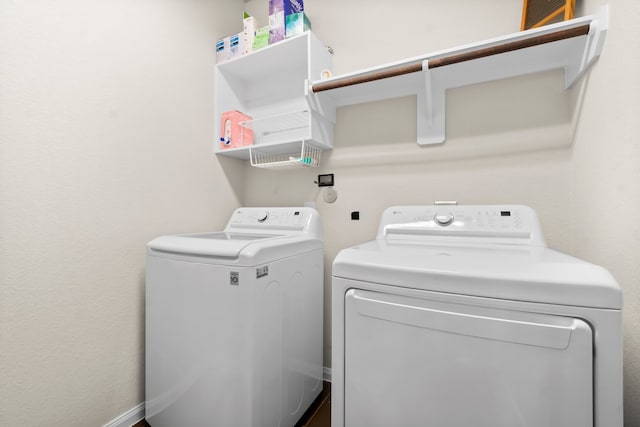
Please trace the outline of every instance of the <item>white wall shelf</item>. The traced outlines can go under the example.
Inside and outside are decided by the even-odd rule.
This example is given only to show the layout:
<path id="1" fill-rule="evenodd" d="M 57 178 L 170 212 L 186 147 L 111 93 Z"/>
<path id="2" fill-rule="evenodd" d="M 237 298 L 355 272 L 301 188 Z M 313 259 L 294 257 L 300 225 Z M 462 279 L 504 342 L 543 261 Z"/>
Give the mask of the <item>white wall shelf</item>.
<path id="1" fill-rule="evenodd" d="M 567 88 L 583 75 L 601 53 L 608 26 L 608 6 L 603 6 L 597 14 L 588 16 L 433 53 L 320 81 L 312 81 L 307 92 L 308 104 L 323 116 L 335 122 L 335 111 L 337 107 L 412 95 L 417 95 L 417 142 L 421 145 L 442 143 L 445 139 L 445 105 L 447 89 L 561 68 L 565 70 L 565 84 Z"/>
<path id="2" fill-rule="evenodd" d="M 217 65 L 215 73 L 215 109 L 216 115 L 214 153 L 250 161 L 252 148 L 262 153 L 277 155 L 299 152 L 305 146 L 321 150 L 330 150 L 333 146 L 333 134 L 334 120 L 328 120 L 308 105 L 308 82 L 312 79 L 320 79 L 323 70 L 331 70 L 332 58 L 329 52 L 313 33 L 309 31 L 246 55 Z M 253 130 L 254 145 L 234 148 L 225 148 L 218 142 L 221 131 L 220 117 L 222 113 L 231 110 L 237 110 L 253 118 L 242 125 Z"/>

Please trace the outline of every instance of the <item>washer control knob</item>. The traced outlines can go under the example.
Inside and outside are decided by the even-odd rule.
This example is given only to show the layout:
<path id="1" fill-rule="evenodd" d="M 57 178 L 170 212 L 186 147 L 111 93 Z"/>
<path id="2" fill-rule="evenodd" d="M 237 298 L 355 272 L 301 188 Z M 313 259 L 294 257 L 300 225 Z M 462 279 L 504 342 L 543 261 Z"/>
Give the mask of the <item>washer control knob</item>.
<path id="1" fill-rule="evenodd" d="M 266 210 L 258 212 L 257 216 L 257 221 L 261 223 L 267 220 L 269 216 L 269 212 Z"/>
<path id="2" fill-rule="evenodd" d="M 450 225 L 453 221 L 454 217 L 452 213 L 436 213 L 434 217 L 435 222 L 438 224 L 442 226 L 446 226 Z"/>

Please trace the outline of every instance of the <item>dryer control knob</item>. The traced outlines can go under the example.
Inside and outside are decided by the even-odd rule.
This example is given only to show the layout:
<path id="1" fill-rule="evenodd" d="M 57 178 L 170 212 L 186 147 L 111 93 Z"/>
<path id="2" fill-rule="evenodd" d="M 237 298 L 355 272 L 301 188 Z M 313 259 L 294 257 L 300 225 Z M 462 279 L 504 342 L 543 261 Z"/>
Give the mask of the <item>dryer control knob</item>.
<path id="1" fill-rule="evenodd" d="M 257 217 L 257 221 L 259 222 L 263 222 L 267 220 L 269 216 L 269 212 L 265 210 L 263 211 L 258 212 Z"/>
<path id="2" fill-rule="evenodd" d="M 440 225 L 442 226 L 446 226 L 450 225 L 453 221 L 454 217 L 452 213 L 437 213 L 434 217 L 435 222 Z"/>

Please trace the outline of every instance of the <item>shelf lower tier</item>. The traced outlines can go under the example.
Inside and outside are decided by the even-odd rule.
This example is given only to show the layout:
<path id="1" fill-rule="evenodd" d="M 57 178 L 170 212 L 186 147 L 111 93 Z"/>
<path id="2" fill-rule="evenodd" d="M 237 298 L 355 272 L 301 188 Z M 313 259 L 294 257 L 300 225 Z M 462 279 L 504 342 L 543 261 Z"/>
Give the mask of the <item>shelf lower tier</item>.
<path id="1" fill-rule="evenodd" d="M 275 154 L 267 150 L 262 149 L 258 146 L 254 147 L 250 147 L 250 160 L 251 166 L 266 169 L 276 170 L 293 169 L 316 167 L 320 166 L 321 150 L 303 141 L 299 145 L 299 149 L 283 154 Z"/>
<path id="2" fill-rule="evenodd" d="M 275 156 L 286 155 L 294 153 L 299 153 L 301 149 L 301 143 L 304 141 L 292 141 L 290 142 L 283 142 L 268 144 L 254 144 L 254 145 L 220 150 L 216 154 L 243 160 L 250 160 L 250 151 L 251 149 L 259 151 L 262 153 L 268 153 Z M 333 148 L 313 140 L 307 140 L 303 143 L 321 151 L 331 150 Z"/>
<path id="3" fill-rule="evenodd" d="M 215 148 L 216 154 L 232 157 L 244 160 L 252 160 L 252 166 L 265 167 L 256 165 L 256 155 L 251 156 L 251 152 L 259 153 L 262 159 L 277 157 L 281 157 L 279 161 L 289 162 L 289 157 L 296 158 L 314 158 L 313 167 L 319 164 L 319 152 L 332 149 L 333 133 L 333 123 L 311 110 L 306 109 L 267 117 L 262 117 L 239 123 L 240 127 L 248 132 L 241 132 L 242 135 L 250 135 L 249 145 L 242 145 L 238 147 L 230 148 L 219 145 Z M 317 151 L 318 155 L 308 156 L 304 150 L 312 150 Z"/>

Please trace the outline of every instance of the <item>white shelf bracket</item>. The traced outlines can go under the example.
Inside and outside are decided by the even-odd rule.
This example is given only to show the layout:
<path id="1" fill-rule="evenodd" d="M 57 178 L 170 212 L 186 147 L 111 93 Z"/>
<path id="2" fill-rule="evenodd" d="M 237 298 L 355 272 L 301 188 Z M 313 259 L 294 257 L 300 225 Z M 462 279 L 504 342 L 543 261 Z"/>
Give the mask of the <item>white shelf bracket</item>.
<path id="1" fill-rule="evenodd" d="M 604 5 L 600 9 L 598 13 L 594 15 L 589 27 L 589 31 L 587 35 L 587 40 L 581 58 L 577 67 L 566 67 L 566 79 L 565 84 L 567 88 L 571 87 L 580 77 L 582 77 L 589 68 L 601 54 L 608 29 L 608 19 L 609 21 L 608 5 Z"/>
<path id="2" fill-rule="evenodd" d="M 307 105 L 311 108 L 315 110 L 319 110 L 318 106 L 318 102 L 316 98 L 313 96 L 313 92 L 311 90 L 311 83 L 308 78 L 307 80 L 305 77 L 304 82 L 304 95 Z"/>
<path id="3" fill-rule="evenodd" d="M 445 104 L 444 89 L 437 91 L 433 83 L 433 73 L 429 68 L 429 59 L 422 60 L 422 70 L 424 87 L 419 89 L 417 96 L 417 143 L 420 145 L 427 145 L 443 143 L 445 139 L 445 121 L 444 112 Z"/>
<path id="4" fill-rule="evenodd" d="M 594 16 L 594 20 L 590 23 L 589 40 L 586 50 L 587 50 L 587 55 L 583 64 L 584 69 L 588 68 L 602 52 L 607 31 L 608 31 L 608 21 L 609 17 L 608 10 L 608 5 L 603 5 L 598 14 Z"/>
<path id="5" fill-rule="evenodd" d="M 336 106 L 334 101 L 329 97 L 316 94 L 311 90 L 311 81 L 305 78 L 304 83 L 304 94 L 307 104 L 311 110 L 318 112 L 323 117 L 330 122 L 335 124 L 336 120 Z"/>
<path id="6" fill-rule="evenodd" d="M 433 97 L 432 74 L 429 69 L 429 60 L 425 59 L 422 63 L 422 68 L 424 76 L 425 88 L 425 105 L 427 121 L 427 127 L 432 129 L 433 125 Z"/>

